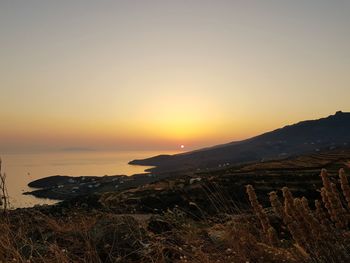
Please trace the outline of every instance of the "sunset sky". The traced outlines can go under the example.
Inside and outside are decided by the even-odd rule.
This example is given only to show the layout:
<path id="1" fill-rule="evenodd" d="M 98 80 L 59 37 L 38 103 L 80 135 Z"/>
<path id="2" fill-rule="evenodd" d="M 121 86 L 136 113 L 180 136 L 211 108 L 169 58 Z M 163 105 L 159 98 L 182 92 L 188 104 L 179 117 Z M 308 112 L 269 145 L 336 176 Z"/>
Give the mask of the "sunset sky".
<path id="1" fill-rule="evenodd" d="M 0 152 L 15 152 L 53 150 L 69 148 L 82 148 L 128 150 L 178 149 L 182 145 L 191 149 L 242 139 L 305 119 L 313 119 L 334 114 L 337 110 L 350 111 L 350 1 L 296 0 L 291 1 L 177 0 L 127 0 L 123 1 L 83 0 L 38 1 L 0 0 Z"/>

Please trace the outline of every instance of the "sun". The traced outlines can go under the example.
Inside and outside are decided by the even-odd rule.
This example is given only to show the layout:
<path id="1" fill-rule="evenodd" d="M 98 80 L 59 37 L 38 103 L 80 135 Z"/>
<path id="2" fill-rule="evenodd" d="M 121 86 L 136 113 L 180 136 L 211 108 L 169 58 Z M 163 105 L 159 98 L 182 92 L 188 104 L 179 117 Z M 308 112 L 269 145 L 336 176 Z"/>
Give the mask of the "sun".
<path id="1" fill-rule="evenodd" d="M 180 148 L 183 149 L 186 147 L 183 145 L 181 145 Z"/>

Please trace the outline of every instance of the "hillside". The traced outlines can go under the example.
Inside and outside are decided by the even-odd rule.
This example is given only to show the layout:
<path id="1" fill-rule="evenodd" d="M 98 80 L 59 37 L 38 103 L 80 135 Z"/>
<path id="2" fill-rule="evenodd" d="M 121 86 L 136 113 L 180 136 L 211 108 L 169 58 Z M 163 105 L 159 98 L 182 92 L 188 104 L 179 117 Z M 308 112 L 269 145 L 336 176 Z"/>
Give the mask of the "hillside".
<path id="1" fill-rule="evenodd" d="M 350 113 L 345 113 L 340 111 L 335 114 L 322 119 L 304 121 L 291 125 L 242 141 L 234 142 L 180 154 L 172 155 L 162 155 L 140 160 L 133 160 L 129 164 L 153 166 L 152 172 L 161 172 L 182 169 L 210 168 L 229 163 L 243 163 L 282 158 L 307 153 L 317 152 L 330 149 L 341 148 L 350 144 Z"/>
<path id="2" fill-rule="evenodd" d="M 107 262 L 144 263 L 148 262 L 161 263 L 238 262 L 277 263 L 350 262 L 350 225 L 348 219 L 350 215 L 350 189 L 347 175 L 350 171 L 350 148 L 326 151 L 278 160 L 223 167 L 207 170 L 201 170 L 191 174 L 181 174 L 126 190 L 92 194 L 79 196 L 54 205 L 4 211 L 0 216 L 0 262 L 78 262 Z M 51 183 L 70 184 L 68 177 L 53 177 Z M 35 182 L 46 185 L 46 181 Z"/>
<path id="3" fill-rule="evenodd" d="M 109 201 L 115 202 L 114 196 L 118 196 L 118 203 L 114 206 L 122 213 L 131 213 L 135 211 L 142 213 L 148 213 L 157 210 L 172 208 L 176 205 L 185 210 L 191 210 L 186 200 L 190 200 L 206 208 L 207 213 L 214 208 L 206 202 L 207 193 L 194 182 L 200 181 L 202 185 L 206 185 L 209 189 L 213 184 L 225 193 L 227 200 L 234 200 L 236 206 L 244 207 L 246 203 L 244 188 L 246 184 L 253 184 L 258 192 L 262 195 L 262 200 L 267 201 L 263 198 L 271 191 L 287 186 L 296 194 L 303 195 L 309 198 L 315 198 L 322 182 L 318 174 L 323 167 L 335 175 L 340 168 L 345 168 L 350 174 L 350 148 L 338 149 L 263 162 L 254 162 L 242 165 L 231 165 L 207 169 L 200 169 L 193 172 L 183 171 L 168 173 L 161 173 L 151 176 L 146 174 L 131 176 L 76 177 L 58 176 L 43 178 L 33 182 L 29 185 L 40 188 L 24 194 L 31 194 L 38 197 L 65 200 L 73 200 L 79 204 L 86 202 L 84 197 L 93 194 L 99 195 L 110 192 L 112 196 Z M 214 188 L 213 192 L 219 190 Z"/>
<path id="4" fill-rule="evenodd" d="M 220 167 L 213 169 L 208 169 L 197 170 L 192 173 L 174 173 L 170 176 L 152 183 L 118 193 L 106 193 L 102 199 L 120 213 L 130 213 L 134 211 L 141 213 L 148 213 L 155 210 L 159 211 L 177 207 L 184 211 L 191 211 L 194 215 L 200 207 L 204 214 L 215 214 L 218 206 L 222 206 L 229 207 L 233 202 L 235 207 L 242 209 L 246 207 L 247 203 L 245 188 L 246 184 L 253 184 L 263 204 L 268 205 L 268 193 L 286 186 L 296 195 L 314 199 L 319 196 L 319 190 L 322 186 L 322 181 L 320 177 L 320 170 L 325 168 L 332 174 L 336 174 L 341 167 L 350 174 L 350 148 L 333 150 L 270 161 Z M 222 195 L 225 197 L 218 200 L 208 197 L 212 195 Z M 192 203 L 196 203 L 196 207 L 191 207 Z"/>

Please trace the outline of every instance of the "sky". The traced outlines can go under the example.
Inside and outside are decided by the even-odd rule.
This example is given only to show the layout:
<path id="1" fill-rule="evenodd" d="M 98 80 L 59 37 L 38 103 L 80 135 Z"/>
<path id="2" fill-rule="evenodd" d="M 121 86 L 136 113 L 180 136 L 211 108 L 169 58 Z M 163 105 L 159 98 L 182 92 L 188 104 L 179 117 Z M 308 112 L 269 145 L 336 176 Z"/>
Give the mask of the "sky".
<path id="1" fill-rule="evenodd" d="M 40 1 L 0 0 L 0 152 L 18 152 L 84 148 L 106 150 L 146 150 L 177 149 L 182 145 L 191 149 L 243 139 L 302 120 L 319 118 L 333 114 L 338 110 L 350 111 L 350 15 L 350 1 L 342 0 L 244 1 L 206 0 L 127 0 L 123 1 L 83 0 Z"/>

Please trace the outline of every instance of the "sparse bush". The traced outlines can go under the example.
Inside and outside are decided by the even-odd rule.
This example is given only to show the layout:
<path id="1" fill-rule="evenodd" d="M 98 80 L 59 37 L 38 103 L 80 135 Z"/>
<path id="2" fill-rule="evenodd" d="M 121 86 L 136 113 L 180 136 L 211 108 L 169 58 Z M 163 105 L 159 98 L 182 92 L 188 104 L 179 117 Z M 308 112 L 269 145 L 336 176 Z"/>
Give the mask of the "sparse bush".
<path id="1" fill-rule="evenodd" d="M 2 208 L 3 212 L 6 213 L 9 206 L 9 201 L 7 189 L 6 184 L 6 174 L 4 173 L 2 173 L 2 161 L 0 157 L 0 208 Z"/>

